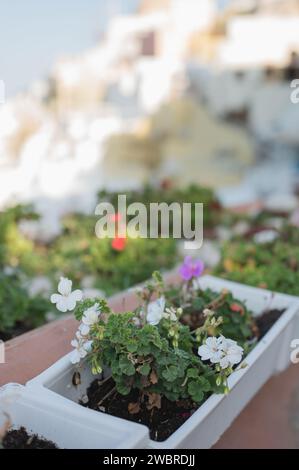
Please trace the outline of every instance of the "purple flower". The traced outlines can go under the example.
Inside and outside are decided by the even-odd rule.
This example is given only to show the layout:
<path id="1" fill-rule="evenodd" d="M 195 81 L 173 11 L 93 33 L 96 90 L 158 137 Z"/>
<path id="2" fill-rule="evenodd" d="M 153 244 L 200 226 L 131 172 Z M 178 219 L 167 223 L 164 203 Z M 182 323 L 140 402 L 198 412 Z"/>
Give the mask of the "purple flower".
<path id="1" fill-rule="evenodd" d="M 183 280 L 188 281 L 192 279 L 193 278 L 201 276 L 204 270 L 204 263 L 200 260 L 191 259 L 193 258 L 190 256 L 186 256 L 184 260 L 184 262 L 181 266 L 179 270 L 179 272 Z"/>

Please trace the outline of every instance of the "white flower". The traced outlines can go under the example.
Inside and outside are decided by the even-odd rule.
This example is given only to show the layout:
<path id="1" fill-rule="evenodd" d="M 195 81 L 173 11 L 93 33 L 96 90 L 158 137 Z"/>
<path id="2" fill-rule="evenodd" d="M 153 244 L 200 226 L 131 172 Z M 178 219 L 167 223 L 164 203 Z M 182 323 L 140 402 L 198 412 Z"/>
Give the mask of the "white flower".
<path id="1" fill-rule="evenodd" d="M 76 364 L 80 362 L 82 358 L 83 358 L 86 356 L 87 352 L 82 348 L 76 348 L 72 353 L 70 359 L 70 360 L 72 364 Z"/>
<path id="2" fill-rule="evenodd" d="M 165 297 L 161 297 L 155 301 L 150 303 L 148 306 L 147 312 L 147 316 L 146 318 L 148 323 L 155 326 L 155 325 L 159 324 L 159 323 L 163 317 L 165 306 Z"/>
<path id="3" fill-rule="evenodd" d="M 76 305 L 76 302 L 82 300 L 82 293 L 79 289 L 72 292 L 72 281 L 66 278 L 61 277 L 58 286 L 58 290 L 59 294 L 53 294 L 51 297 L 51 302 L 56 304 L 56 308 L 62 312 L 70 311 L 74 309 Z"/>
<path id="4" fill-rule="evenodd" d="M 244 352 L 243 348 L 238 345 L 236 341 L 229 339 L 227 339 L 223 337 L 222 346 L 223 357 L 220 361 L 220 365 L 222 369 L 225 369 L 232 366 L 240 363 L 242 359 L 243 353 Z"/>
<path id="5" fill-rule="evenodd" d="M 91 326 L 97 323 L 100 314 L 99 305 L 100 304 L 96 303 L 93 306 L 84 311 L 82 319 L 82 322 L 79 328 L 79 330 L 83 336 L 87 335 L 89 333 L 90 327 Z"/>
<path id="6" fill-rule="evenodd" d="M 92 347 L 92 341 L 90 340 L 85 340 L 81 335 L 80 331 L 79 330 L 76 334 L 76 338 L 75 339 L 71 341 L 71 345 L 76 349 L 72 352 L 71 359 L 71 363 L 76 364 L 80 362 L 90 351 Z"/>
<path id="7" fill-rule="evenodd" d="M 198 350 L 198 354 L 201 358 L 203 360 L 209 360 L 213 363 L 219 363 L 223 355 L 221 348 L 222 342 L 222 337 L 217 338 L 215 337 L 210 337 L 206 339 L 205 344 L 199 347 Z"/>
<path id="8" fill-rule="evenodd" d="M 215 364 L 219 363 L 221 368 L 225 369 L 241 362 L 244 349 L 238 345 L 236 341 L 220 336 L 219 338 L 211 337 L 207 338 L 205 344 L 199 347 L 198 353 L 202 360 L 210 360 L 210 362 Z"/>

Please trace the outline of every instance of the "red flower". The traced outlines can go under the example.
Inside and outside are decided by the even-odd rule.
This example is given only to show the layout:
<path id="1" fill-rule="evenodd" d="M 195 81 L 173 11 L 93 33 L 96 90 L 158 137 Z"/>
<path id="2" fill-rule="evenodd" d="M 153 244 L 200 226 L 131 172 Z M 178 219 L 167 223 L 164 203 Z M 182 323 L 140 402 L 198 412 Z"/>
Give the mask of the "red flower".
<path id="1" fill-rule="evenodd" d="M 127 242 L 126 238 L 123 238 L 118 237 L 114 238 L 111 244 L 112 248 L 117 251 L 123 251 L 125 248 Z"/>
<path id="2" fill-rule="evenodd" d="M 243 307 L 240 305 L 236 303 L 232 304 L 230 306 L 231 311 L 238 313 L 241 313 L 241 315 L 244 311 Z"/>
<path id="3" fill-rule="evenodd" d="M 120 222 L 122 217 L 120 213 L 115 213 L 117 214 L 110 214 L 108 218 L 109 218 L 110 221 L 116 222 Z"/>

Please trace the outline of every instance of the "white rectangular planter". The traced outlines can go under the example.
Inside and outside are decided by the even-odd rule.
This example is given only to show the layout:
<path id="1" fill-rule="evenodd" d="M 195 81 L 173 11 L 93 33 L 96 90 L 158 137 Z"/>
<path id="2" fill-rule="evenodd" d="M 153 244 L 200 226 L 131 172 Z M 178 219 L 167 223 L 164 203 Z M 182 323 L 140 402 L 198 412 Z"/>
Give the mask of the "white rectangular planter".
<path id="1" fill-rule="evenodd" d="M 36 434 L 55 443 L 61 449 L 84 449 L 131 448 L 143 448 L 148 439 L 147 429 L 142 426 L 131 426 L 119 419 L 112 421 L 109 416 L 101 422 L 101 426 L 93 413 L 79 406 L 69 408 L 65 403 L 55 400 L 55 396 L 51 401 L 45 394 L 40 394 L 33 389 L 17 384 L 8 384 L 0 389 L 0 426 L 2 425 L 5 417 L 4 412 L 8 414 L 13 430 L 24 426 L 29 434 Z"/>
<path id="2" fill-rule="evenodd" d="M 205 276 L 200 279 L 199 285 L 204 288 L 210 288 L 219 292 L 224 288 L 229 289 L 237 299 L 245 302 L 249 309 L 253 311 L 255 316 L 262 314 L 266 309 L 285 309 L 284 313 L 270 330 L 255 347 L 245 360 L 247 367 L 236 371 L 229 377 L 229 386 L 231 390 L 228 395 L 213 395 L 174 433 L 166 441 L 159 443 L 149 440 L 148 447 L 153 448 L 210 448 L 220 437 L 251 399 L 268 379 L 274 374 L 287 368 L 290 363 L 290 344 L 292 339 L 299 338 L 299 299 L 288 295 L 272 293 L 266 290 L 250 287 L 210 276 Z M 49 400 L 59 399 L 66 404 L 72 400 L 77 402 L 82 396 L 94 378 L 86 365 L 82 368 L 81 375 L 82 384 L 76 388 L 70 386 L 74 368 L 70 363 L 69 354 L 36 378 L 28 382 L 27 386 L 42 390 L 48 394 Z M 92 410 L 88 410 L 96 416 L 101 427 L 108 415 Z M 128 430 L 131 423 L 122 419 L 123 424 L 127 422 Z M 73 403 L 75 408 L 80 406 Z"/>

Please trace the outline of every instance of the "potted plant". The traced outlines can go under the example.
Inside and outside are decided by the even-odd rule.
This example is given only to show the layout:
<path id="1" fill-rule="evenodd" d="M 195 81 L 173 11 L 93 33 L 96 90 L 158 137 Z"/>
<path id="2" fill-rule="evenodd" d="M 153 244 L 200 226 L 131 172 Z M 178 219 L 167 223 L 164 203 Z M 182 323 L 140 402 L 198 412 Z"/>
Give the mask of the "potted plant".
<path id="1" fill-rule="evenodd" d="M 74 409 L 70 409 L 58 400 L 48 401 L 47 397 L 37 394 L 32 390 L 17 384 L 8 384 L 0 389 L 0 448 L 29 449 L 47 449 L 64 448 L 73 449 L 96 448 L 139 448 L 144 446 L 148 438 L 147 430 L 142 426 L 133 423 L 125 424 L 122 420 L 109 418 L 103 423 L 104 427 L 100 429 L 93 413 L 78 407 Z"/>
<path id="2" fill-rule="evenodd" d="M 52 301 L 56 303 L 58 309 L 74 310 L 77 319 L 81 322 L 73 344 L 75 350 L 28 384 L 31 387 L 43 387 L 49 398 L 58 396 L 66 404 L 68 398 L 94 411 L 99 421 L 112 415 L 125 419 L 128 424 L 132 421 L 144 423 L 149 429 L 151 438 L 147 446 L 155 448 L 205 448 L 213 445 L 254 394 L 273 373 L 286 367 L 289 362 L 289 344 L 297 328 L 299 304 L 296 298 L 252 288 L 207 276 L 197 279 L 204 269 L 201 263 L 187 258 L 180 270 L 184 283 L 175 287 L 165 287 L 159 274 L 155 273 L 152 280 L 139 293 L 141 301 L 139 308 L 132 312 L 125 312 L 121 315 L 113 313 L 105 301 L 101 299 L 81 299 L 79 291 L 71 292 L 71 281 L 62 278 L 59 285 L 59 294 L 52 295 Z"/>

